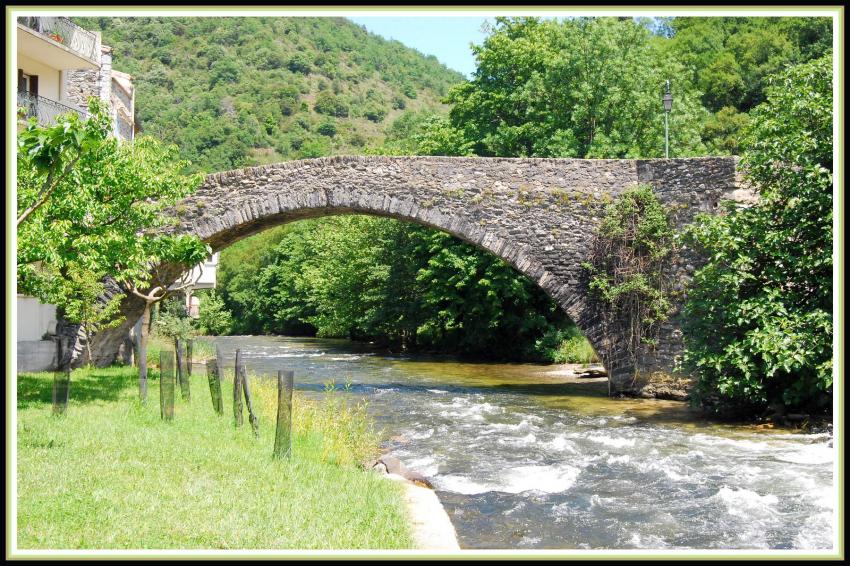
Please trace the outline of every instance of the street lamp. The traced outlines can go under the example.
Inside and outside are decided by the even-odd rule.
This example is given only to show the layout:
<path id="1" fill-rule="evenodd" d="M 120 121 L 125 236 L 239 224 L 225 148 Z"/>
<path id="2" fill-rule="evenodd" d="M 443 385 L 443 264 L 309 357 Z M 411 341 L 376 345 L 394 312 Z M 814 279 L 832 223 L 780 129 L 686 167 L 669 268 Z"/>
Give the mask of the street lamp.
<path id="1" fill-rule="evenodd" d="M 673 98 L 670 89 L 670 81 L 666 80 L 666 89 L 663 95 L 662 100 L 665 113 L 665 158 L 669 158 L 669 140 L 668 117 L 672 107 Z"/>

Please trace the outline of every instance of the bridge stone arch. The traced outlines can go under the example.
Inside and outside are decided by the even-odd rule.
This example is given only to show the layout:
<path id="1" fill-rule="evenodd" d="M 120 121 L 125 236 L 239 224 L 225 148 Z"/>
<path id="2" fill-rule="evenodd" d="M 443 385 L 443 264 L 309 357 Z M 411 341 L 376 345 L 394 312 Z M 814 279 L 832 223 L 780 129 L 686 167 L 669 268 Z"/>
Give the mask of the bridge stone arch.
<path id="1" fill-rule="evenodd" d="M 736 158 L 702 158 L 655 160 L 607 160 L 455 157 L 374 157 L 329 157 L 234 170 L 209 175 L 197 192 L 174 207 L 173 232 L 196 234 L 216 251 L 269 227 L 298 220 L 338 214 L 370 214 L 410 221 L 440 229 L 498 256 L 541 287 L 569 315 L 599 353 L 615 352 L 602 360 L 609 372 L 612 392 L 652 391 L 654 376 L 669 377 L 682 347 L 677 315 L 662 329 L 658 348 L 644 353 L 635 368 L 617 345 L 626 343 L 620 336 L 606 336 L 589 297 L 581 266 L 606 205 L 634 184 L 649 183 L 672 212 L 674 223 L 680 226 L 690 222 L 696 213 L 714 211 L 721 199 L 740 199 L 742 192 L 736 173 Z M 126 323 L 97 337 L 97 362 L 104 363 L 113 360 L 122 336 L 143 311 L 140 301 L 127 296 L 121 304 Z M 682 280 L 687 278 L 696 259 L 686 255 L 673 268 Z M 162 271 L 175 278 L 180 274 L 177 266 L 161 266 Z"/>

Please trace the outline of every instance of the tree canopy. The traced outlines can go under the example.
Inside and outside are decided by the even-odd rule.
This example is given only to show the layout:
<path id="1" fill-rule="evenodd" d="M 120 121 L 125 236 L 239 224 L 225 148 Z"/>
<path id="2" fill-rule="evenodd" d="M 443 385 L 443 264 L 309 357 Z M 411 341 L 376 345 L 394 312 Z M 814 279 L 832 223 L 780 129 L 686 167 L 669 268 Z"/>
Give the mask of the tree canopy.
<path id="1" fill-rule="evenodd" d="M 97 295 L 98 282 L 106 276 L 144 288 L 151 276 L 151 267 L 161 262 L 177 262 L 190 266 L 204 259 L 208 248 L 195 237 L 166 235 L 157 230 L 169 221 L 162 211 L 194 190 L 200 182 L 199 175 L 185 175 L 178 172 L 184 164 L 175 159 L 177 150 L 150 138 L 138 138 L 132 143 L 121 143 L 111 135 L 111 121 L 102 103 L 92 99 L 87 120 L 72 112 L 60 117 L 54 126 L 39 126 L 33 118 L 18 136 L 17 159 L 17 283 L 19 291 L 36 296 L 43 302 L 57 304 L 70 316 L 80 313 L 77 322 L 94 321 L 93 314 L 74 302 Z"/>
<path id="2" fill-rule="evenodd" d="M 710 261 L 696 273 L 686 309 L 687 368 L 700 377 L 699 393 L 703 403 L 724 410 L 758 410 L 777 402 L 796 408 L 817 409 L 829 405 L 832 387 L 833 295 L 833 202 L 832 59 L 828 56 L 791 69 L 769 80 L 765 102 L 754 110 L 750 148 L 742 162 L 748 180 L 759 190 L 759 204 L 743 209 L 730 208 L 723 216 L 703 216 L 691 231 L 691 239 Z"/>

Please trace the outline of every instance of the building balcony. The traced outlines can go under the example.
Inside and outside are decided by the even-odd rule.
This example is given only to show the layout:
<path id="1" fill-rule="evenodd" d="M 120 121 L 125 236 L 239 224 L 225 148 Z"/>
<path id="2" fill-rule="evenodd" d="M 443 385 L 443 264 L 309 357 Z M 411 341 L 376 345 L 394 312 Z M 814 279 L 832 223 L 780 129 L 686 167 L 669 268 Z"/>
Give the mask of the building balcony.
<path id="1" fill-rule="evenodd" d="M 81 28 L 67 18 L 59 17 L 31 17 L 18 18 L 18 51 L 58 69 L 94 69 L 100 66 L 101 43 L 99 34 Z"/>
<path id="2" fill-rule="evenodd" d="M 87 114 L 77 109 L 47 98 L 25 92 L 17 92 L 17 102 L 20 114 L 18 115 L 26 120 L 32 117 L 37 118 L 38 124 L 46 126 L 55 123 L 58 116 L 72 112 L 76 113 L 82 118 L 86 118 Z"/>

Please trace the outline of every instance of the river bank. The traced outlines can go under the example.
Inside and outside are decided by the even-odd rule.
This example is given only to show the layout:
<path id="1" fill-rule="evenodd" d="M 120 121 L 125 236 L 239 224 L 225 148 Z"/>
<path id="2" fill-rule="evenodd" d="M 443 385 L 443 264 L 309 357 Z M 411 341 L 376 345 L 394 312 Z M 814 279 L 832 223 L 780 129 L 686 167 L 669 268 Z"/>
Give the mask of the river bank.
<path id="1" fill-rule="evenodd" d="M 17 375 L 17 548 L 24 549 L 407 549 L 414 545 L 403 488 L 351 464 L 333 462 L 345 456 L 324 451 L 325 426 L 343 426 L 350 436 L 360 427 L 355 423 L 345 424 L 346 414 L 337 412 L 324 416 L 314 408 L 296 410 L 292 460 L 276 461 L 271 458 L 274 428 L 261 406 L 264 398 L 258 383 L 253 392 L 260 419 L 260 437 L 255 440 L 248 425 L 234 429 L 231 413 L 214 414 L 205 377 L 196 374 L 192 379 L 192 401 L 186 403 L 177 396 L 174 421 L 160 419 L 158 378 L 152 370 L 147 405 L 138 404 L 138 375 L 133 368 L 76 369 L 72 374 L 70 404 L 64 416 L 51 415 L 52 373 Z M 224 387 L 225 407 L 231 407 L 230 388 Z"/>

